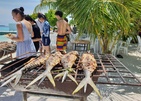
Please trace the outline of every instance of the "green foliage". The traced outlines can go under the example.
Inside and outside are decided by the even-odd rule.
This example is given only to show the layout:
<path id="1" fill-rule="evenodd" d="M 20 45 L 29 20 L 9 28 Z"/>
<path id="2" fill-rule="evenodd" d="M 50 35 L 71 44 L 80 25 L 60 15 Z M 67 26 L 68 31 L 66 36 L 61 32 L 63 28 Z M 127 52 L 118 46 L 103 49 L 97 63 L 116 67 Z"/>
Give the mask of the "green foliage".
<path id="1" fill-rule="evenodd" d="M 76 23 L 72 18 L 69 23 L 71 25 L 76 25 Z"/>
<path id="2" fill-rule="evenodd" d="M 33 19 L 35 20 L 37 17 L 37 13 L 32 13 L 34 14 L 30 15 L 32 18 Z"/>
<path id="3" fill-rule="evenodd" d="M 80 35 L 83 34 L 83 33 L 86 29 L 88 33 L 91 39 L 91 40 L 95 40 L 95 36 L 96 37 L 99 39 L 103 52 L 105 53 L 112 50 L 113 47 L 120 38 L 124 36 L 128 36 L 134 32 L 135 33 L 138 29 L 138 27 L 137 27 L 139 24 L 137 19 L 139 18 L 139 15 L 141 15 L 141 0 L 76 0 L 57 0 L 56 4 L 58 4 L 58 9 L 60 9 L 68 14 L 71 14 L 73 17 L 75 23 L 77 23 L 77 27 L 79 30 Z"/>
<path id="4" fill-rule="evenodd" d="M 49 22 L 52 27 L 54 27 L 56 24 L 57 20 L 55 16 L 55 10 L 50 9 L 46 14 L 45 12 L 45 15 Z M 34 20 L 37 18 L 37 13 L 32 13 L 34 14 L 30 15 Z"/>
<path id="5" fill-rule="evenodd" d="M 47 14 L 46 12 L 45 15 L 47 18 L 51 26 L 55 26 L 57 21 L 56 17 L 55 16 L 55 10 L 50 9 Z"/>
<path id="6" fill-rule="evenodd" d="M 40 4 L 37 5 L 34 9 L 34 13 L 40 12 L 42 10 L 47 9 L 51 10 L 49 9 L 55 9 L 56 8 L 55 4 L 56 0 L 40 0 Z"/>
<path id="7" fill-rule="evenodd" d="M 73 23 L 77 24 L 77 27 L 79 30 L 80 37 L 86 29 L 90 38 L 94 41 L 96 37 L 99 39 L 103 52 L 105 53 L 112 50 L 113 47 L 119 39 L 126 37 L 126 38 L 130 36 L 135 36 L 135 33 L 136 35 L 140 29 L 141 32 L 141 19 L 140 21 L 141 15 L 141 0 L 54 0 L 41 0 L 40 4 L 35 8 L 35 11 L 43 9 L 45 9 L 45 7 L 49 5 L 58 9 L 66 13 L 64 15 L 65 18 L 67 15 L 71 15 L 73 18 L 74 19 L 70 21 L 70 24 L 74 24 Z M 55 15 L 51 12 L 52 13 L 47 15 L 48 19 L 52 22 L 50 22 L 52 26 L 56 24 L 55 23 L 56 21 L 51 17 Z M 111 44 L 112 42 L 112 46 Z"/>

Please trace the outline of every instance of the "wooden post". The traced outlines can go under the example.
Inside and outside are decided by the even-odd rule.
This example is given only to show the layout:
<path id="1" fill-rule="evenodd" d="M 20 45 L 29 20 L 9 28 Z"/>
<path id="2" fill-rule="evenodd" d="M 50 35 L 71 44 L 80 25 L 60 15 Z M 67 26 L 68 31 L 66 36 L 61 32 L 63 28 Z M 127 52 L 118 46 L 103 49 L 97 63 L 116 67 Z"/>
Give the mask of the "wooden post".
<path id="1" fill-rule="evenodd" d="M 27 92 L 23 92 L 23 101 L 27 101 Z"/>
<path id="2" fill-rule="evenodd" d="M 10 55 L 11 60 L 13 60 L 13 57 L 11 52 Z"/>
<path id="3" fill-rule="evenodd" d="M 88 97 L 81 97 L 80 101 L 87 101 L 86 98 Z"/>

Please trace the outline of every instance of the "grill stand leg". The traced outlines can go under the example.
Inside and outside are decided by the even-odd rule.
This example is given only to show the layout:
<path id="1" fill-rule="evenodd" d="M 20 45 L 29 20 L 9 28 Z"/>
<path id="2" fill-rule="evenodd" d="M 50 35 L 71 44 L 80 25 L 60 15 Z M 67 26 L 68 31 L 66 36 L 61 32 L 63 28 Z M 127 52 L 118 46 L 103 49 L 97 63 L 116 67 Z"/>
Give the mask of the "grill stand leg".
<path id="1" fill-rule="evenodd" d="M 23 92 L 23 101 L 27 101 L 27 93 L 25 92 Z"/>
<path id="2" fill-rule="evenodd" d="M 10 57 L 12 61 L 13 59 L 12 53 L 11 52 Z"/>
<path id="3" fill-rule="evenodd" d="M 86 100 L 87 97 L 83 97 L 79 100 L 82 101 L 87 101 L 87 98 Z"/>

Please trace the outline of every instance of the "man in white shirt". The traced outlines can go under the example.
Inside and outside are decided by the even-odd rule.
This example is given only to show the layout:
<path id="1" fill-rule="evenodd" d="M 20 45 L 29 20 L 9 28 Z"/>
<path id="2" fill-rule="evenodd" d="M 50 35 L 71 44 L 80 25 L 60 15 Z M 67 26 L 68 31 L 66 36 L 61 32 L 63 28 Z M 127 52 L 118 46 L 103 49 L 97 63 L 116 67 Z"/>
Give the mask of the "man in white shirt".
<path id="1" fill-rule="evenodd" d="M 35 20 L 37 24 L 40 29 L 41 35 L 43 31 L 43 24 L 45 23 L 40 22 L 38 18 L 36 19 Z M 43 13 L 38 13 L 38 17 L 39 16 Z"/>

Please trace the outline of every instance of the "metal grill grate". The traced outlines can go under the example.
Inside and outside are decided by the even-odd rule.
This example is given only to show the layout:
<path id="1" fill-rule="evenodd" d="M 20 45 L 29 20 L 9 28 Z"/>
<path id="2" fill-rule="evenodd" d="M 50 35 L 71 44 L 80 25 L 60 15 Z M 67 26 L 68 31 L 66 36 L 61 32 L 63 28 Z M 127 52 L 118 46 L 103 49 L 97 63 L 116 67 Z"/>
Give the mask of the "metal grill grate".
<path id="1" fill-rule="evenodd" d="M 95 83 L 100 84 L 105 84 L 120 85 L 124 85 L 137 86 L 141 86 L 141 82 L 130 70 L 115 57 L 113 55 L 107 54 L 104 55 L 96 54 L 95 53 L 95 57 L 97 61 L 98 66 L 97 69 L 97 73 L 98 71 L 100 75 L 95 75 L 94 73 L 93 78 L 98 77 L 102 79 L 101 81 L 95 81 Z"/>
<path id="2" fill-rule="evenodd" d="M 141 86 L 141 81 L 125 66 L 115 57 L 113 55 L 107 54 L 94 54 L 94 56 L 97 62 L 97 68 L 93 73 L 92 77 L 93 81 L 97 84 L 103 84 L 120 85 L 124 85 L 137 86 Z M 41 66 L 34 69 L 26 71 L 23 75 L 21 79 L 21 81 L 24 80 L 30 80 L 30 81 L 37 77 L 40 74 L 44 71 L 43 67 L 45 66 Z M 72 74 L 79 83 L 84 77 L 84 75 L 83 70 L 79 70 L 75 67 L 77 66 L 75 65 L 72 67 L 76 70 L 76 74 Z M 62 67 L 61 65 L 56 65 L 52 71 L 52 75 L 56 76 L 59 72 L 57 71 L 62 69 Z M 11 68 L 12 66 L 17 64 L 23 60 L 25 59 L 22 59 L 22 60 L 14 62 L 6 67 L 4 68 Z M 16 70 L 11 71 L 11 73 L 8 73 L 9 75 L 18 70 L 17 68 L 21 68 L 22 67 L 24 63 L 21 63 L 23 64 L 15 69 Z M 68 78 L 66 81 L 70 81 Z M 57 79 L 58 81 L 61 79 Z M 1 72 L 3 72 L 2 69 Z M 35 73 L 35 74 L 33 73 L 34 71 Z M 8 76 L 7 73 L 6 76 Z M 99 78 L 100 80 L 97 79 Z"/>
<path id="3" fill-rule="evenodd" d="M 113 55 L 107 54 L 94 54 L 95 58 L 97 62 L 97 69 L 92 73 L 92 77 L 93 81 L 97 84 L 104 84 L 117 85 L 136 86 L 141 86 L 141 81 L 125 66 L 115 57 Z M 90 94 L 93 90 L 89 85 L 88 85 L 86 93 L 81 89 L 76 95 L 71 95 L 73 91 L 77 86 L 77 85 L 68 78 L 64 81 L 66 82 L 61 83 L 61 78 L 55 79 L 56 87 L 54 88 L 47 78 L 39 85 L 35 85 L 39 83 L 38 82 L 34 85 L 36 86 L 35 89 L 30 88 L 22 91 L 26 93 L 33 93 L 42 95 L 43 91 L 42 91 L 43 89 L 46 90 L 44 94 L 47 95 L 59 96 L 68 97 L 84 97 L 84 98 Z M 24 71 L 19 83 L 18 84 L 20 87 L 14 86 L 11 85 L 13 85 L 13 83 L 10 83 L 10 87 L 12 87 L 21 91 L 23 90 L 21 88 L 22 86 L 23 88 L 39 75 L 45 70 L 44 67 L 46 66 L 42 65 L 33 69 Z M 11 63 L 6 65 L 4 69 L 3 67 L 0 71 L 1 72 L 2 72 L 6 69 L 11 68 L 15 65 L 15 66 L 19 66 L 17 68 L 9 72 L 5 75 L 2 76 L 5 77 L 13 73 L 24 66 L 29 59 L 30 61 L 30 58 L 25 58 L 27 59 L 22 59 Z M 76 73 L 72 73 L 72 76 L 74 76 L 78 83 L 84 78 L 84 74 L 83 70 L 76 69 L 77 65 L 74 65 L 73 67 L 76 71 Z M 52 73 L 53 77 L 58 74 L 62 68 L 63 67 L 59 64 L 53 68 Z M 51 91 L 52 92 L 48 92 L 48 88 L 53 90 L 53 92 Z M 59 92 L 66 92 L 64 93 L 63 94 Z M 75 62 L 78 63 L 78 61 Z M 54 93 L 55 90 L 56 93 Z M 41 90 L 38 89 L 40 88 Z M 81 100 L 84 101 L 86 100 Z M 19 64 L 20 63 L 22 64 Z"/>

